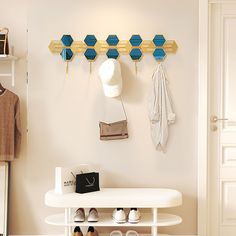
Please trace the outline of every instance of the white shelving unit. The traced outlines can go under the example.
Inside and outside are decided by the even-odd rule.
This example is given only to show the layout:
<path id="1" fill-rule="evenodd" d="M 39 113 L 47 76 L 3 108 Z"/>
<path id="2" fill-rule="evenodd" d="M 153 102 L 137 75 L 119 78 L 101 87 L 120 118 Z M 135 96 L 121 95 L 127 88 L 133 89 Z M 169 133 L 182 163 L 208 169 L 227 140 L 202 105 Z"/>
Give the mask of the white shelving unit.
<path id="1" fill-rule="evenodd" d="M 0 73 L 0 77 L 11 77 L 12 81 L 12 85 L 14 88 L 15 82 L 15 62 L 18 58 L 16 56 L 12 55 L 0 55 L 0 62 L 5 61 L 9 61 L 11 64 L 11 71 L 8 73 Z"/>
<path id="2" fill-rule="evenodd" d="M 9 164 L 6 162 L 0 162 L 0 235 L 6 236 L 7 234 L 7 220 L 8 198 L 8 178 Z"/>
<path id="3" fill-rule="evenodd" d="M 64 208 L 64 213 L 53 215 L 46 217 L 45 222 L 48 224 L 56 226 L 61 226 L 65 227 L 65 236 L 71 236 L 73 227 L 78 226 L 85 227 L 83 226 L 106 227 L 151 227 L 153 236 L 158 236 L 158 227 L 176 225 L 182 223 L 182 218 L 176 215 L 163 213 L 158 213 L 158 208 L 166 208 L 178 206 L 182 204 L 182 194 L 176 190 L 170 189 L 146 188 L 102 188 L 101 191 L 83 194 L 74 193 L 62 194 L 56 194 L 53 189 L 45 194 L 45 204 L 48 206 L 58 208 Z M 126 223 L 118 224 L 113 221 L 111 215 L 114 208 L 144 208 L 152 210 L 150 213 L 143 213 L 140 222 L 136 224 Z M 100 218 L 98 222 L 93 223 L 85 221 L 86 222 L 77 223 L 73 222 L 73 210 L 80 207 L 85 208 L 112 208 L 110 213 L 99 213 Z"/>

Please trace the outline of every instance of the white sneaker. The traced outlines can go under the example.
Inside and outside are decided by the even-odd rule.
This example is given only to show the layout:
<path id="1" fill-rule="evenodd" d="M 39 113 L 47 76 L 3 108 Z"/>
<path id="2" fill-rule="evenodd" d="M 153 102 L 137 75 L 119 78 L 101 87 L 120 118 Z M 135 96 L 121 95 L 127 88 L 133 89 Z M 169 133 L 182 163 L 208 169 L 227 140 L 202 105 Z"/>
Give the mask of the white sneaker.
<path id="1" fill-rule="evenodd" d="M 111 236 L 122 236 L 122 232 L 119 230 L 115 230 L 111 232 L 110 235 Z"/>
<path id="2" fill-rule="evenodd" d="M 138 223 L 140 221 L 141 215 L 138 209 L 136 208 L 131 208 L 131 209 L 128 215 L 128 222 L 131 223 Z"/>
<path id="3" fill-rule="evenodd" d="M 128 230 L 126 233 L 126 236 L 139 236 L 139 235 L 136 231 L 132 230 Z"/>
<path id="4" fill-rule="evenodd" d="M 89 212 L 88 219 L 87 218 L 88 222 L 98 222 L 99 219 L 98 212 L 96 209 L 97 208 L 91 208 Z"/>
<path id="5" fill-rule="evenodd" d="M 126 221 L 126 216 L 124 211 L 123 208 L 118 208 L 114 210 L 112 216 L 113 220 L 117 223 L 125 223 Z"/>
<path id="6" fill-rule="evenodd" d="M 74 220 L 74 222 L 84 222 L 85 220 L 85 212 L 83 208 L 78 208 L 75 213 Z"/>

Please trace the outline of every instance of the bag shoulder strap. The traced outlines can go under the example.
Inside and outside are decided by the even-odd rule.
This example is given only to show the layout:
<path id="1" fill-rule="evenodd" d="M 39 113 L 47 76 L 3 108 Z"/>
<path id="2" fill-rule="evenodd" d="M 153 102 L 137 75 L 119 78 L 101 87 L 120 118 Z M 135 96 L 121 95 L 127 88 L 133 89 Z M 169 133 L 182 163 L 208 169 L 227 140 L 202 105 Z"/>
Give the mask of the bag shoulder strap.
<path id="1" fill-rule="evenodd" d="M 120 95 L 119 97 L 122 107 L 123 112 L 125 116 L 125 120 L 127 121 L 127 116 L 123 102 L 122 96 Z M 108 124 L 104 122 L 103 122 L 99 122 L 101 123 Z"/>
<path id="2" fill-rule="evenodd" d="M 122 96 L 120 94 L 120 99 L 122 106 L 122 108 L 127 122 L 127 116 L 124 106 Z"/>

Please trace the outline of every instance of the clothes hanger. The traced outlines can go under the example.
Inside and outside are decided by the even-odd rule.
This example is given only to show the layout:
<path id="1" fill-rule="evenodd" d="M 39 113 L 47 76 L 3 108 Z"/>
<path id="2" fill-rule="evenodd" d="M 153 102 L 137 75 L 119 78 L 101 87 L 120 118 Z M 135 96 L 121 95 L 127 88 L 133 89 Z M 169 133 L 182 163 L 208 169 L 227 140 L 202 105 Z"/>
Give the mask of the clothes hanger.
<path id="1" fill-rule="evenodd" d="M 3 94 L 6 89 L 2 86 L 1 81 L 0 83 L 0 95 Z"/>

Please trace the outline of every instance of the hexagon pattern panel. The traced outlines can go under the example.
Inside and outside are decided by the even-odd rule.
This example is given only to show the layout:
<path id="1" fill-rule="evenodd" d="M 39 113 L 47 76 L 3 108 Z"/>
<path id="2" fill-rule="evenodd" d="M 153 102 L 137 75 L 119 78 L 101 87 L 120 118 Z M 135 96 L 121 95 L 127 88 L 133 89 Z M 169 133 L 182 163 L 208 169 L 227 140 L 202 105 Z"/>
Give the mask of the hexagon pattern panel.
<path id="1" fill-rule="evenodd" d="M 84 54 L 87 60 L 94 61 L 98 55 L 102 54 L 106 54 L 107 57 L 117 59 L 121 55 L 129 55 L 133 61 L 140 61 L 145 53 L 152 53 L 153 57 L 158 61 L 163 61 L 168 53 L 176 53 L 178 46 L 174 40 L 166 40 L 162 34 L 156 34 L 152 40 L 143 40 L 141 36 L 137 34 L 132 35 L 129 40 L 120 40 L 118 36 L 112 34 L 107 36 L 106 40 L 97 40 L 96 36 L 91 34 L 86 36 L 83 41 L 74 41 L 71 35 L 65 33 L 60 40 L 55 40 L 51 41 L 49 45 L 49 49 L 52 53 L 56 54 L 60 54 L 63 60 L 68 62 L 72 60 L 74 56 L 80 54 Z"/>

